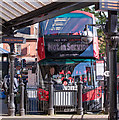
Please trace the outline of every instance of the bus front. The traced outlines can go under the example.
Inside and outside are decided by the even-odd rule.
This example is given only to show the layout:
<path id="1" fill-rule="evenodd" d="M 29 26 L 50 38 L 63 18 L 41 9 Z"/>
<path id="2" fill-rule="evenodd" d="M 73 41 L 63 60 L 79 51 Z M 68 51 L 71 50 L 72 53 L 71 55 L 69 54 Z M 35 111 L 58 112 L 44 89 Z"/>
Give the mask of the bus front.
<path id="1" fill-rule="evenodd" d="M 77 10 L 70 13 L 64 14 L 51 19 L 46 20 L 40 23 L 40 30 L 38 44 L 38 56 L 39 66 L 40 70 L 39 93 L 42 93 L 44 95 L 44 99 L 40 99 L 42 95 L 39 94 L 39 100 L 47 102 L 49 99 L 48 83 L 52 76 L 52 78 L 54 86 L 54 90 L 58 91 L 69 90 L 76 90 L 77 92 L 77 83 L 80 79 L 83 83 L 83 102 L 89 103 L 93 104 L 95 102 L 89 102 L 92 101 L 96 101 L 94 100 L 102 98 L 96 94 L 95 95 L 95 97 L 91 97 L 92 95 L 101 89 L 96 81 L 96 73 L 95 60 L 98 59 L 99 55 L 97 32 L 95 27 L 90 26 L 91 24 L 95 24 L 95 20 L 94 16 L 90 13 L 82 11 Z M 68 106 L 68 104 L 61 104 L 54 101 L 54 106 Z M 70 106 L 74 105 L 75 107 L 77 104 L 77 100 L 72 103 L 70 99 L 69 104 Z M 99 87 L 99 90 L 95 89 Z M 56 99 L 59 99 L 58 95 Z M 63 97 L 64 98 L 67 96 Z M 84 108 L 87 109 L 89 108 Z"/>

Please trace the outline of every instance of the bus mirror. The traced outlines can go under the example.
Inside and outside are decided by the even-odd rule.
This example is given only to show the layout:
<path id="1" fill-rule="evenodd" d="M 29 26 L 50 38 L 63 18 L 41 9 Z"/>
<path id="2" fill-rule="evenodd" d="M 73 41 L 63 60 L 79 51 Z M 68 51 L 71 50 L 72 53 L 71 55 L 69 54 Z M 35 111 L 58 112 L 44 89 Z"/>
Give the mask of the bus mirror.
<path id="1" fill-rule="evenodd" d="M 87 42 L 91 42 L 93 38 L 93 35 L 91 31 L 89 30 L 88 25 L 85 25 L 84 32 L 83 31 L 83 36 L 81 38 L 82 41 Z"/>

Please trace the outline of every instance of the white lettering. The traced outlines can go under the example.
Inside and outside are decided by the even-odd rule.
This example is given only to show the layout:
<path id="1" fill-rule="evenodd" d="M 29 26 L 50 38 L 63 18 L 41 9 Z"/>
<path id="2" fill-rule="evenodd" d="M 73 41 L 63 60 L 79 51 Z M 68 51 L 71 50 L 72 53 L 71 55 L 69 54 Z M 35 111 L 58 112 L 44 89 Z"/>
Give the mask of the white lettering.
<path id="1" fill-rule="evenodd" d="M 84 44 L 74 43 L 73 44 L 69 43 L 57 42 L 52 42 L 48 43 L 48 51 L 55 51 L 53 52 L 58 51 L 83 51 L 88 48 L 88 44 Z"/>

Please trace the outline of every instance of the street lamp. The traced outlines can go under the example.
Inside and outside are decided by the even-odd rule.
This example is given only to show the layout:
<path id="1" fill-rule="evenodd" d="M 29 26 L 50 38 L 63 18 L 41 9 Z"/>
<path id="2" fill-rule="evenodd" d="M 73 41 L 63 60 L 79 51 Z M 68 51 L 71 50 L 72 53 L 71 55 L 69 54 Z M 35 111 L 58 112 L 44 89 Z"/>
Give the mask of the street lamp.
<path id="1" fill-rule="evenodd" d="M 15 115 L 15 111 L 14 98 L 14 89 L 13 91 L 14 85 L 14 60 L 16 55 L 14 53 L 14 43 L 9 44 L 10 46 L 10 102 L 8 106 L 8 113 L 10 116 L 14 116 Z"/>

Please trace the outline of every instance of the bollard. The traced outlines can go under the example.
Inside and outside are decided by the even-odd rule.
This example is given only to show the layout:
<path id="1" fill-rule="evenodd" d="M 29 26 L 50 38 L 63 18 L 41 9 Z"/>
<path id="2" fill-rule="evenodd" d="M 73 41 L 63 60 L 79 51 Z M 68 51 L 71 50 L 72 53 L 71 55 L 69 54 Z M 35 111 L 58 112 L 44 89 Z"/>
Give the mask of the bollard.
<path id="1" fill-rule="evenodd" d="M 20 94 L 21 92 L 20 97 L 20 116 L 24 116 L 25 115 L 24 102 L 24 85 L 23 80 L 21 80 L 20 87 Z"/>
<path id="2" fill-rule="evenodd" d="M 77 114 L 82 115 L 83 115 L 83 111 L 82 102 L 82 83 L 79 79 L 78 84 L 78 105 Z"/>
<path id="3" fill-rule="evenodd" d="M 49 87 L 49 105 L 48 114 L 50 115 L 54 115 L 53 100 L 53 85 L 52 78 L 50 78 Z"/>

